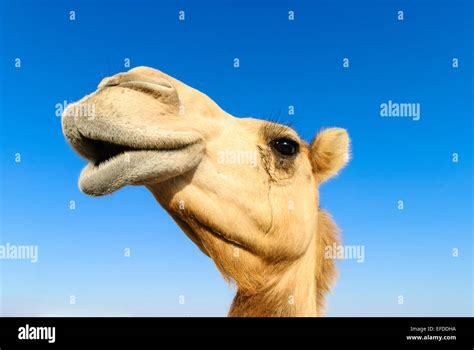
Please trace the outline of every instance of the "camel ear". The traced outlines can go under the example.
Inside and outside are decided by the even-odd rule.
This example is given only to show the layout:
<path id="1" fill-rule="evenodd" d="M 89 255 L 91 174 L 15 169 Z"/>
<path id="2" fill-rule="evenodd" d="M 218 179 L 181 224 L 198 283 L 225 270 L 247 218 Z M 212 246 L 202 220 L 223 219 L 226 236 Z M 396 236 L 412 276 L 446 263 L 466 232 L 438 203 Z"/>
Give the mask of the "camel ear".
<path id="1" fill-rule="evenodd" d="M 310 156 L 313 168 L 313 171 L 319 182 L 323 182 L 336 175 L 341 168 L 348 162 L 350 149 L 350 139 L 345 129 L 339 128 L 328 128 L 317 134 L 310 145 Z"/>

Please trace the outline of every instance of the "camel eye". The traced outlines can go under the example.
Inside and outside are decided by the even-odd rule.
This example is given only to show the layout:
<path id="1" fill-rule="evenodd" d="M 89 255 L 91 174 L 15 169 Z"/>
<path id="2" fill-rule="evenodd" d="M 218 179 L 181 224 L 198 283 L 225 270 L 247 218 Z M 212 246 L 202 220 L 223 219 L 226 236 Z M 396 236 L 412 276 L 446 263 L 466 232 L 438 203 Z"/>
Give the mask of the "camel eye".
<path id="1" fill-rule="evenodd" d="M 299 146 L 297 142 L 288 138 L 281 138 L 273 141 L 272 141 L 271 145 L 276 151 L 282 155 L 286 156 L 290 156 L 294 155 L 298 152 L 299 148 Z"/>

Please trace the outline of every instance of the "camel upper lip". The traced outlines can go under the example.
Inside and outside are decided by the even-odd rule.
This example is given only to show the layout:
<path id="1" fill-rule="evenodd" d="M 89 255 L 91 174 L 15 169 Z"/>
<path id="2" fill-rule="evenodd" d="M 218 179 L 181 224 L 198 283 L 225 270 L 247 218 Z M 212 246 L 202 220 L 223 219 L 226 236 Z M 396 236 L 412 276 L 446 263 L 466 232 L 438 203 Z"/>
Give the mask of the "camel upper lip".
<path id="1" fill-rule="evenodd" d="M 87 117 L 74 115 L 75 104 L 69 106 L 65 111 L 63 115 L 62 125 L 64 134 L 69 143 L 75 151 L 84 158 L 96 165 L 100 164 L 123 153 L 137 151 L 169 151 L 181 149 L 201 141 L 201 136 L 193 131 L 167 131 L 163 128 L 158 127 L 126 127 L 108 122 L 101 121 L 93 118 L 89 121 Z"/>

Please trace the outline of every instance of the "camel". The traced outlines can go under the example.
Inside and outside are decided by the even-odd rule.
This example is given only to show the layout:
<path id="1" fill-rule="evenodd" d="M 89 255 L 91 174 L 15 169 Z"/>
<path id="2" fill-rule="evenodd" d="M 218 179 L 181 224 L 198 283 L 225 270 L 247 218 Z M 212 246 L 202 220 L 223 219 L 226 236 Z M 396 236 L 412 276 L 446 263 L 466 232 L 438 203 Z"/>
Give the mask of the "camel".
<path id="1" fill-rule="evenodd" d="M 328 213 L 319 207 L 319 185 L 337 174 L 348 161 L 350 142 L 346 129 L 328 128 L 319 132 L 309 144 L 302 140 L 293 129 L 285 125 L 259 119 L 234 117 L 223 110 L 209 97 L 161 71 L 147 67 L 138 67 L 102 80 L 95 92 L 68 106 L 62 115 L 62 128 L 67 141 L 77 153 L 88 161 L 79 178 L 80 191 L 92 196 L 107 195 L 127 185 L 145 185 L 160 204 L 201 251 L 211 258 L 222 276 L 237 289 L 228 314 L 235 317 L 324 316 L 325 297 L 333 284 L 337 273 L 334 260 L 325 255 L 324 248 L 339 242 L 339 230 Z M 233 154 L 255 155 L 255 157 L 229 157 Z"/>

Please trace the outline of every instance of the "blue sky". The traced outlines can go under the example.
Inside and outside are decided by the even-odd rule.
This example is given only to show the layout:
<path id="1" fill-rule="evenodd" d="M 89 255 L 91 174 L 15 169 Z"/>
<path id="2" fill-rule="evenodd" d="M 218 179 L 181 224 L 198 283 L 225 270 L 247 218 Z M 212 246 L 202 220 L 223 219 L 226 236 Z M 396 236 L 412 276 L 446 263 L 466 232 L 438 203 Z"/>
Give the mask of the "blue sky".
<path id="1" fill-rule="evenodd" d="M 225 315 L 234 292 L 222 279 L 211 260 L 199 252 L 143 187 L 129 187 L 104 198 L 91 198 L 79 192 L 76 181 L 84 163 L 67 145 L 61 133 L 60 118 L 56 116 L 56 104 L 75 101 L 94 90 L 101 78 L 126 70 L 123 59 L 130 58 L 131 67 L 145 65 L 157 68 L 208 94 L 224 109 L 234 115 L 265 118 L 277 114 L 291 123 L 308 142 L 321 127 L 336 126 L 347 128 L 352 138 L 353 160 L 339 177 L 321 186 L 321 205 L 332 213 L 342 230 L 345 244 L 365 246 L 365 262 L 339 261 L 340 278 L 329 299 L 328 316 L 469 316 L 473 315 L 472 204 L 472 63 L 473 41 L 472 6 L 469 1 L 291 1 L 71 1 L 0 1 L 0 182 L 0 244 L 39 245 L 39 261 L 0 260 L 0 315 L 109 315 L 178 316 Z M 380 104 L 389 101 L 420 104 L 421 119 L 380 117 Z M 178 21 L 178 11 L 185 10 L 186 21 Z M 294 10 L 295 21 L 288 21 L 288 10 Z M 124 248 L 131 248 L 131 258 L 123 257 Z M 240 68 L 233 68 L 233 58 L 240 58 Z M 399 10 L 404 11 L 404 21 L 396 20 Z M 453 58 L 459 58 L 459 68 L 452 68 Z M 295 115 L 288 116 L 289 105 L 295 106 Z M 404 200 L 404 210 L 398 210 L 397 201 Z M 343 58 L 349 58 L 349 68 L 343 68 Z M 452 162 L 452 153 L 460 155 L 457 163 Z M 76 210 L 69 210 L 70 201 L 75 200 Z M 15 58 L 21 58 L 21 67 L 15 67 Z M 70 11 L 75 11 L 75 21 L 69 20 Z M 453 248 L 459 249 L 459 257 L 453 257 Z M 16 153 L 21 154 L 21 162 L 15 162 Z M 70 304 L 70 295 L 75 296 L 76 304 Z M 401 294 L 405 302 L 397 303 Z"/>

